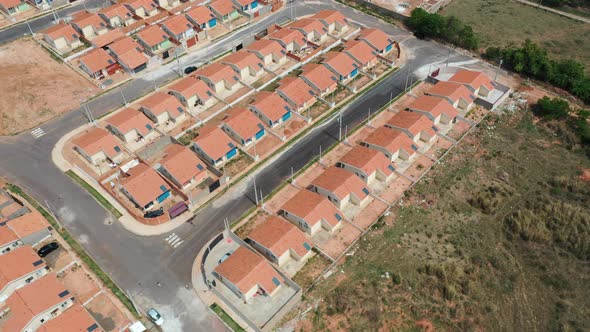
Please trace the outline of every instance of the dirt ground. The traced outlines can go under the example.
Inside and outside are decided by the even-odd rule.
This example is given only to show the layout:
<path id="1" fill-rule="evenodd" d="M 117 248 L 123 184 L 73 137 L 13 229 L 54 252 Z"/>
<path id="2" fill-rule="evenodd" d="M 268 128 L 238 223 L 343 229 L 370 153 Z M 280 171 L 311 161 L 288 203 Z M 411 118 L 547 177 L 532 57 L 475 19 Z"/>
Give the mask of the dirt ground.
<path id="1" fill-rule="evenodd" d="M 97 93 L 98 89 L 64 64 L 59 63 L 50 56 L 48 52 L 27 37 L 5 45 L 0 46 L 0 91 L 2 91 L 3 102 L 0 106 L 0 135 L 13 134 L 36 126 L 50 119 L 75 108 L 84 100 Z"/>
<path id="2" fill-rule="evenodd" d="M 108 296 L 102 293 L 89 302 L 86 307 L 90 313 L 104 330 L 106 332 L 117 331 L 121 330 L 130 323 L 128 318 L 124 316 L 122 312 L 118 311 Z"/>
<path id="3" fill-rule="evenodd" d="M 67 285 L 69 290 L 73 293 L 80 303 L 84 303 L 101 290 L 98 285 L 91 275 L 84 270 L 79 264 L 75 264 L 58 275 L 59 279 L 66 285 Z"/>

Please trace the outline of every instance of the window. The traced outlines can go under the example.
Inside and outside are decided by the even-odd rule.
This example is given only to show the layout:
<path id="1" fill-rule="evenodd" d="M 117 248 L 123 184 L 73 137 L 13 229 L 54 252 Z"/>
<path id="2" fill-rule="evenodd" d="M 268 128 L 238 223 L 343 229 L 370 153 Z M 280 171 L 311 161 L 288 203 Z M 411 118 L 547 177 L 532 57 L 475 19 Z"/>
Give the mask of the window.
<path id="1" fill-rule="evenodd" d="M 370 193 L 369 191 L 366 187 L 361 190 L 367 195 L 371 194 Z"/>
<path id="2" fill-rule="evenodd" d="M 70 294 L 68 290 L 66 290 L 62 292 L 57 295 L 61 298 L 63 298 L 69 294 Z"/>
<path id="3" fill-rule="evenodd" d="M 340 221 L 342 220 L 342 217 L 337 213 L 334 215 L 337 220 Z"/>
<path id="4" fill-rule="evenodd" d="M 303 245 L 304 248 L 309 251 L 310 249 L 311 251 L 311 246 L 306 242 L 304 242 Z"/>

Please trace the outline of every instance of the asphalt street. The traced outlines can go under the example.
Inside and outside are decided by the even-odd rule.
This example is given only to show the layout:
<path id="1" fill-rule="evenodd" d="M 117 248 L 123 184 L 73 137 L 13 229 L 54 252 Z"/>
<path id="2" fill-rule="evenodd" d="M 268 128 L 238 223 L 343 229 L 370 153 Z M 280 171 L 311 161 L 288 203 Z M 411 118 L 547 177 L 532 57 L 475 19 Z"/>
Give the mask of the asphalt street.
<path id="1" fill-rule="evenodd" d="M 154 305 L 166 318 L 165 331 L 204 331 L 225 330 L 225 326 L 209 311 L 195 295 L 190 284 L 190 274 L 193 262 L 200 248 L 223 228 L 223 219 L 234 220 L 254 205 L 251 181 L 236 186 L 215 202 L 203 209 L 195 216 L 193 224 L 186 224 L 174 231 L 185 242 L 174 250 L 165 241 L 167 234 L 156 237 L 140 237 L 128 232 L 87 193 L 76 185 L 51 162 L 51 150 L 60 137 L 87 121 L 78 109 L 42 126 L 46 134 L 36 140 L 28 131 L 17 136 L 0 138 L 0 174 L 23 188 L 41 202 L 47 202 L 62 222 L 120 287 L 129 293 L 140 309 L 145 310 Z M 202 62 L 229 49 L 246 35 L 265 28 L 272 21 L 293 13 L 298 16 L 310 14 L 322 9 L 337 9 L 347 16 L 363 24 L 381 28 L 401 42 L 408 55 L 408 61 L 405 67 L 384 80 L 378 85 L 342 110 L 343 126 L 347 125 L 349 129 L 366 119 L 369 109 L 376 110 L 404 90 L 409 70 L 414 80 L 417 70 L 436 62 L 463 62 L 471 59 L 435 43 L 415 39 L 402 29 L 386 24 L 372 17 L 330 1 L 295 2 L 294 8 L 288 8 L 246 29 L 241 30 L 209 47 L 183 59 L 185 65 Z M 333 118 L 313 130 L 295 145 L 256 173 L 256 182 L 264 193 L 269 193 L 289 176 L 291 167 L 296 171 L 319 153 L 320 144 L 324 149 L 338 140 L 338 122 Z M 128 100 L 137 98 L 151 90 L 155 81 L 158 85 L 173 78 L 177 75 L 168 67 L 163 67 L 158 71 L 146 75 L 124 85 L 121 89 Z M 95 116 L 98 117 L 122 105 L 121 91 L 117 88 L 88 103 Z M 13 34 L 3 30 L 0 34 L 0 40 Z M 160 281 L 161 287 L 155 286 Z"/>

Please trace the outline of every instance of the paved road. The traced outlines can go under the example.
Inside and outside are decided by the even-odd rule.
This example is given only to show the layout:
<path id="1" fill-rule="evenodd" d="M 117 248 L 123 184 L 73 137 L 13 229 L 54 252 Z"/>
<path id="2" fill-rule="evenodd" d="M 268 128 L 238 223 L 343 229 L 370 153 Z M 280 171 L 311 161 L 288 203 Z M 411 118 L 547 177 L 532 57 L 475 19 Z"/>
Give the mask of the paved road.
<path id="1" fill-rule="evenodd" d="M 174 231 L 185 242 L 175 250 L 164 241 L 165 235 L 158 237 L 139 237 L 128 232 L 118 223 L 109 223 L 111 216 L 87 194 L 56 168 L 51 161 L 51 151 L 56 142 L 65 134 L 86 121 L 79 111 L 73 111 L 43 126 L 46 135 L 36 139 L 28 133 L 0 139 L 0 173 L 10 181 L 20 185 L 39 201 L 48 201 L 64 224 L 121 288 L 129 292 L 137 304 L 144 310 L 151 306 L 159 308 L 166 318 L 165 331 L 212 331 L 225 329 L 194 295 L 194 291 L 190 287 L 190 271 L 198 250 L 222 228 L 224 218 L 234 220 L 253 205 L 250 183 L 245 182 L 233 188 L 221 198 L 195 216 L 194 226 L 187 224 Z M 408 70 L 414 73 L 431 63 L 445 60 L 450 53 L 450 62 L 466 61 L 470 59 L 436 44 L 411 38 L 405 31 L 383 23 L 369 16 L 338 4 L 326 1 L 296 3 L 295 9 L 287 9 L 270 19 L 275 19 L 296 10 L 296 15 L 304 15 L 326 8 L 336 8 L 345 15 L 367 25 L 380 27 L 399 40 L 403 40 L 402 47 L 407 50 L 409 58 L 406 68 L 387 78 L 377 86 L 343 110 L 343 121 L 350 129 L 365 119 L 369 108 L 375 110 L 402 91 L 405 84 Z M 336 141 L 338 130 L 337 123 L 332 119 L 316 129 L 257 174 L 257 183 L 266 194 L 288 177 L 292 166 L 296 171 L 319 153 L 319 145 L 326 147 Z M 136 80 L 125 86 L 123 90 L 128 99 L 138 97 L 151 89 L 151 79 L 161 82 L 170 79 L 174 75 L 168 68 Z M 100 97 L 89 104 L 96 117 L 109 111 L 121 104 L 120 92 L 116 90 Z M 244 34 L 263 27 L 266 21 L 246 30 L 241 31 L 207 50 L 203 50 L 203 58 L 225 50 L 237 43 Z M 159 281 L 163 287 L 155 286 Z"/>

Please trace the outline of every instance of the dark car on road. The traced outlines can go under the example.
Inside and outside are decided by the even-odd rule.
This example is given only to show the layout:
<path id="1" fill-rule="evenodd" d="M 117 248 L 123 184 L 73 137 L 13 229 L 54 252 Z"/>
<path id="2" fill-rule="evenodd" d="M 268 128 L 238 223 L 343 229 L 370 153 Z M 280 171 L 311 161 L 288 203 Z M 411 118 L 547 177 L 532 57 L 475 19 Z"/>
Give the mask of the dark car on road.
<path id="1" fill-rule="evenodd" d="M 159 208 L 159 209 L 146 212 L 144 215 L 145 218 L 155 218 L 160 216 L 164 214 L 163 208 Z"/>
<path id="2" fill-rule="evenodd" d="M 52 242 L 50 243 L 45 245 L 38 250 L 38 255 L 41 257 L 45 257 L 52 252 L 59 248 L 59 244 L 56 242 Z"/>
<path id="3" fill-rule="evenodd" d="M 190 66 L 185 68 L 184 73 L 187 75 L 197 70 L 197 67 L 195 66 Z"/>

